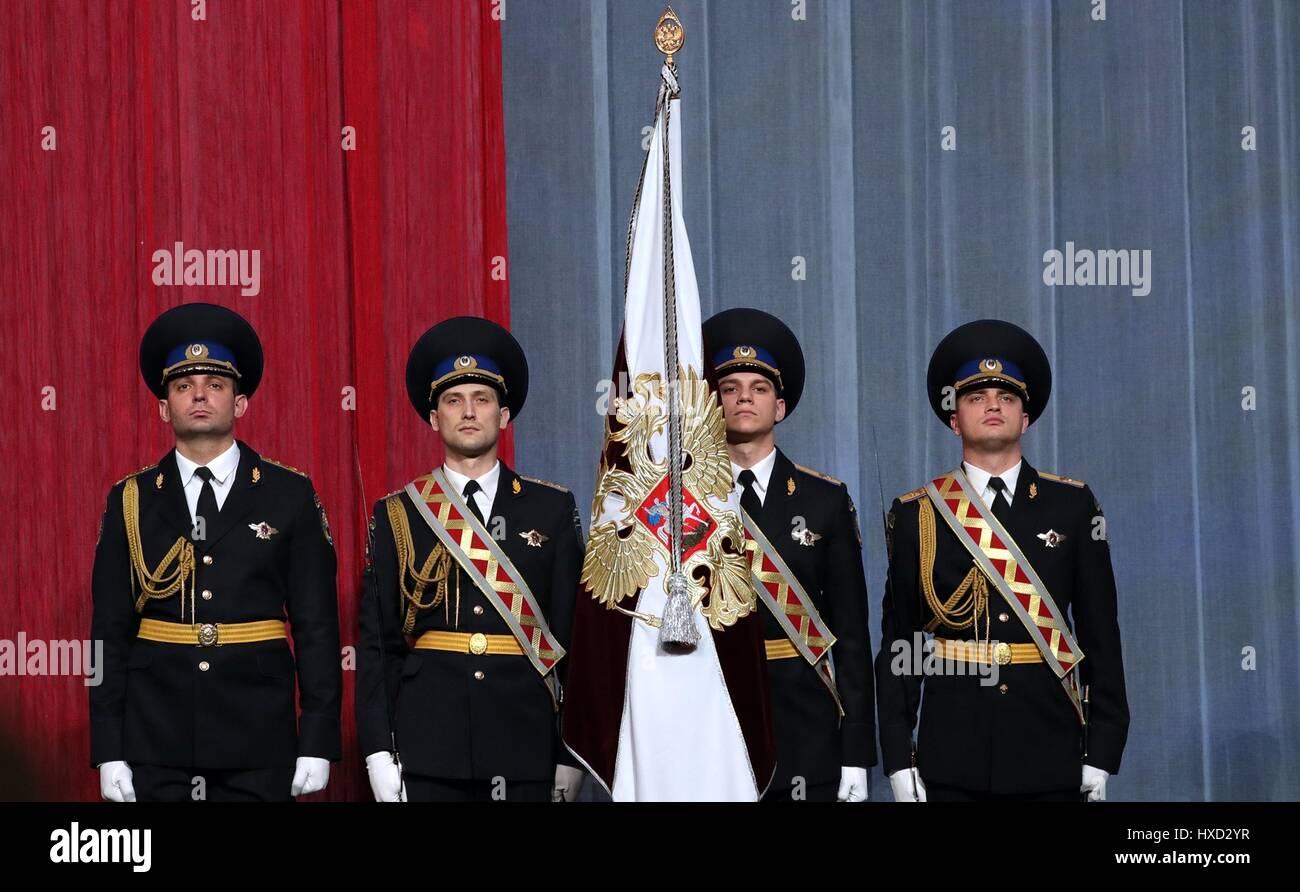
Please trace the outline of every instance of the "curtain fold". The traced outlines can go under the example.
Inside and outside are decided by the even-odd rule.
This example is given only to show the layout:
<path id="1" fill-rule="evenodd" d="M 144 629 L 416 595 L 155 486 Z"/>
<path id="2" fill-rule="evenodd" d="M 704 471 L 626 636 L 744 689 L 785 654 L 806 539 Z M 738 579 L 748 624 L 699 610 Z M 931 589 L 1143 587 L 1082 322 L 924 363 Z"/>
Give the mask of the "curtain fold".
<path id="1" fill-rule="evenodd" d="M 500 29 L 489 1 L 409 3 L 321 0 L 208 3 L 206 20 L 194 21 L 190 2 L 52 2 L 0 4 L 0 211 L 0 265 L 8 292 L 0 305 L 0 382 L 9 408 L 0 430 L 5 500 L 0 529 L 7 583 L 0 591 L 0 640 L 85 640 L 90 626 L 90 570 L 99 519 L 112 481 L 161 457 L 172 441 L 136 368 L 139 336 L 155 314 L 184 301 L 215 301 L 239 311 L 257 328 L 266 352 L 266 376 L 236 434 L 266 455 L 309 473 L 329 514 L 338 553 L 342 643 L 353 645 L 366 520 L 375 500 L 442 460 L 433 435 L 406 401 L 405 353 L 421 332 L 443 318 L 470 312 L 509 324 L 508 281 L 492 277 L 493 258 L 506 256 Z M 0 794 L 60 799 L 98 799 L 97 777 L 88 767 L 87 694 L 81 678 L 0 676 L 0 745 L 16 756 L 1 768 Z M 261 252 L 257 294 L 241 294 L 240 285 L 155 285 L 153 252 L 185 248 Z M 325 800 L 370 798 L 360 754 L 355 752 L 351 663 L 345 651 L 345 761 L 334 767 Z M 54 150 L 41 150 L 46 126 L 54 127 Z M 346 149 L 344 127 L 355 127 L 355 150 Z"/>

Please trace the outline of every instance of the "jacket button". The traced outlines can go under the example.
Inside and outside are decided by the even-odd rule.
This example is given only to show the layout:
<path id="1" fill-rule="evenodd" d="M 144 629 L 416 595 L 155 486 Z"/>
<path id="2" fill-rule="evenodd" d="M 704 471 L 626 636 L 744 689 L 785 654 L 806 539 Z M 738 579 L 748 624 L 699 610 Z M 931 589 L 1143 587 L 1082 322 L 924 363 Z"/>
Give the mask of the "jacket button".
<path id="1" fill-rule="evenodd" d="M 208 671 L 210 667 L 209 662 L 205 661 L 201 661 L 199 664 L 199 669 L 204 672 Z"/>
<path id="2" fill-rule="evenodd" d="M 485 674 L 482 670 L 477 670 L 474 674 L 474 679 L 481 681 L 485 678 Z"/>
<path id="3" fill-rule="evenodd" d="M 201 593 L 201 597 L 205 600 L 211 600 L 213 596 L 211 590 L 205 590 Z"/>
<path id="4" fill-rule="evenodd" d="M 214 561 L 213 557 L 210 555 L 204 555 L 202 562 L 206 565 L 212 565 Z"/>
<path id="5" fill-rule="evenodd" d="M 1005 612 L 1001 612 L 998 616 L 999 622 L 1007 622 L 1009 618 L 1008 614 Z"/>
<path id="6" fill-rule="evenodd" d="M 1005 694 L 1008 692 L 1008 685 L 1005 683 L 1000 684 L 998 689 L 1000 693 Z"/>
<path id="7" fill-rule="evenodd" d="M 482 615 L 484 611 L 482 605 L 475 605 L 473 608 L 473 613 L 476 615 Z"/>

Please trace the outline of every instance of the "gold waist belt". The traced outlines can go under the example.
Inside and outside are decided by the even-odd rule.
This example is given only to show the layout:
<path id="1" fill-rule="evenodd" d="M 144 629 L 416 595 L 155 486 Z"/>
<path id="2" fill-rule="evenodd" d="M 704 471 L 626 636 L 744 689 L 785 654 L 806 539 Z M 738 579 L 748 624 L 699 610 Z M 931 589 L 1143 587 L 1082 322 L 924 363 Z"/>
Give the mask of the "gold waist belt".
<path id="1" fill-rule="evenodd" d="M 792 641 L 787 638 L 780 639 L 769 639 L 764 641 L 767 660 L 776 660 L 794 658 L 800 656 Z"/>
<path id="2" fill-rule="evenodd" d="M 206 623 L 200 624 L 178 623 L 145 618 L 141 620 L 137 637 L 147 640 L 165 643 L 207 646 L 248 643 L 287 638 L 286 626 L 283 620 L 270 620 L 240 623 Z"/>
<path id="3" fill-rule="evenodd" d="M 487 654 L 498 655 L 523 655 L 524 653 L 517 639 L 511 635 L 438 631 L 429 631 L 420 635 L 414 646 L 417 649 L 432 650 L 479 655 Z"/>
<path id="4" fill-rule="evenodd" d="M 1031 643 L 979 642 L 971 640 L 951 640 L 935 637 L 935 655 L 944 659 L 976 664 L 996 665 L 1040 663 L 1044 660 L 1036 645 Z"/>

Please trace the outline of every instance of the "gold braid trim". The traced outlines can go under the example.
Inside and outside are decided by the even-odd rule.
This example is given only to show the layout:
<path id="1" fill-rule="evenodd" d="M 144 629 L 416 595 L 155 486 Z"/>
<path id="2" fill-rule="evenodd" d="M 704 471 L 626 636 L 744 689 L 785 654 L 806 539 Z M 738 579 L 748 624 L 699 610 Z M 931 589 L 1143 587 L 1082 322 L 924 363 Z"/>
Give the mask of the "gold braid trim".
<path id="1" fill-rule="evenodd" d="M 452 567 L 452 556 L 439 541 L 425 561 L 421 570 L 416 570 L 413 561 L 414 546 L 407 515 L 399 497 L 386 500 L 387 511 L 393 532 L 398 564 L 398 587 L 403 599 L 408 604 L 403 623 L 403 633 L 408 634 L 412 632 L 419 609 L 435 608 L 445 601 L 448 589 L 448 580 Z M 430 585 L 435 585 L 435 596 L 427 603 L 420 599 Z M 414 583 L 414 591 L 409 589 L 405 578 L 409 575 Z M 457 604 L 459 607 L 459 578 L 457 577 Z"/>
<path id="2" fill-rule="evenodd" d="M 978 620 L 982 613 L 984 620 L 984 641 L 989 638 L 988 583 L 978 566 L 973 564 L 961 583 L 946 602 L 941 603 L 934 588 L 933 573 L 936 551 L 934 507 L 926 497 L 918 503 L 918 520 L 920 547 L 920 577 L 925 600 L 934 617 L 925 627 L 926 632 L 933 632 L 940 623 L 956 630 L 974 628 L 977 642 L 979 638 Z"/>
<path id="3" fill-rule="evenodd" d="M 133 606 L 137 613 L 141 613 L 147 601 L 167 598 L 180 591 L 182 595 L 181 606 L 181 620 L 185 619 L 184 586 L 189 581 L 190 611 L 192 620 L 194 609 L 195 558 L 193 543 L 182 536 L 178 538 L 154 570 L 150 571 L 145 561 L 139 526 L 139 494 L 137 480 L 133 477 L 127 480 L 123 492 L 123 515 L 132 570 L 131 583 L 133 595 L 138 586 L 140 593 Z M 175 562 L 176 566 L 169 572 L 168 568 Z"/>

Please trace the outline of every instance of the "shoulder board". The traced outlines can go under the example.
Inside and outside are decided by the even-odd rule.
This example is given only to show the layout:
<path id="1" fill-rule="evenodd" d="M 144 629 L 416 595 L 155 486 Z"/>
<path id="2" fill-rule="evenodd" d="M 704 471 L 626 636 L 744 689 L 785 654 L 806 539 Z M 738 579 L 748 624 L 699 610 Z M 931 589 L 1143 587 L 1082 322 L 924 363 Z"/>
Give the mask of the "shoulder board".
<path id="1" fill-rule="evenodd" d="M 920 487 L 898 496 L 898 500 L 902 503 L 908 503 L 926 495 L 926 487 Z"/>
<path id="2" fill-rule="evenodd" d="M 843 485 L 842 481 L 822 472 L 797 464 L 794 466 L 799 470 L 809 475 L 823 480 L 837 486 Z"/>
<path id="3" fill-rule="evenodd" d="M 560 484 L 526 475 L 520 474 L 519 477 L 532 483 L 543 485 L 562 492 L 568 493 L 570 489 Z"/>
<path id="4" fill-rule="evenodd" d="M 129 479 L 145 472 L 153 469 L 158 466 L 155 464 L 151 464 L 131 473 L 116 481 L 113 485 L 114 486 L 120 485 Z"/>
<path id="5" fill-rule="evenodd" d="M 405 488 L 403 487 L 386 494 L 381 497 L 381 501 L 385 501 L 401 496 L 405 492 Z"/>
<path id="6" fill-rule="evenodd" d="M 259 459 L 262 461 L 286 470 L 303 477 L 307 477 L 309 475 L 297 468 L 290 466 L 269 458 L 263 455 Z"/>
<path id="7" fill-rule="evenodd" d="M 1083 488 L 1086 484 L 1082 481 L 1068 477 L 1058 475 L 1043 471 L 1037 471 L 1040 477 L 1079 488 Z"/>

